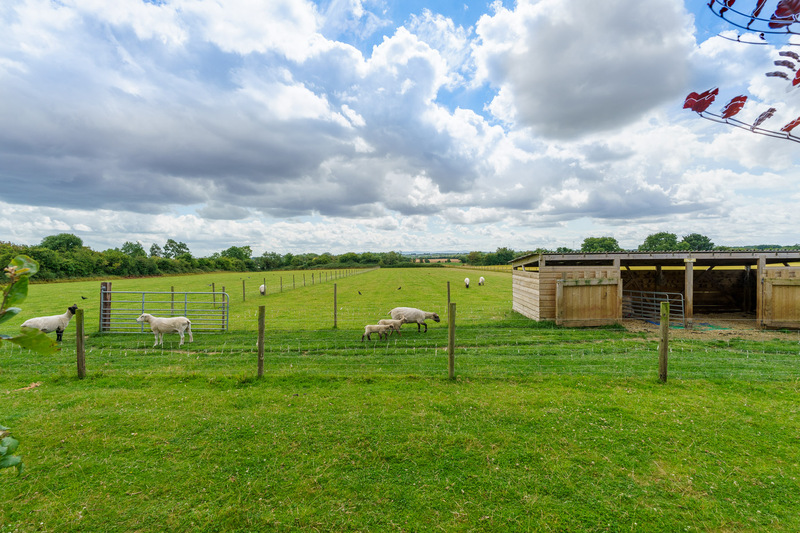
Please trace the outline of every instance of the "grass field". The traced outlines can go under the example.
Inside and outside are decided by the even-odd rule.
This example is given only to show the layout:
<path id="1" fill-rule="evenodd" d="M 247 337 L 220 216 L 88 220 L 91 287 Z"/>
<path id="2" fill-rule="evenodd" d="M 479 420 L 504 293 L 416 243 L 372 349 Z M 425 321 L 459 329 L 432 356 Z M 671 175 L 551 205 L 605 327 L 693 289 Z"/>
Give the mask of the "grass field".
<path id="1" fill-rule="evenodd" d="M 798 392 L 800 344 L 791 334 L 760 341 L 733 336 L 672 342 L 669 383 L 657 381 L 657 345 L 654 339 L 618 328 L 569 329 L 534 323 L 511 312 L 511 274 L 487 271 L 487 286 L 463 288 L 463 269 L 432 269 L 381 269 L 320 282 L 299 284 L 302 273 L 222 274 L 113 281 L 114 290 L 205 290 L 212 283 L 231 294 L 231 331 L 199 336 L 179 349 L 177 335 L 167 336 L 164 348 L 152 348 L 153 334 L 96 334 L 99 281 L 32 285 L 21 317 L 8 330 L 29 316 L 58 313 L 76 301 L 86 312 L 87 379 L 76 379 L 74 324 L 67 331 L 61 352 L 50 357 L 32 354 L 6 344 L 0 346 L 0 423 L 12 428 L 27 470 L 19 477 L 10 469 L 1 471 L 0 531 L 669 531 L 800 531 L 800 430 Z M 375 322 L 397 304 L 437 311 L 444 320 L 422 335 L 409 325 L 387 341 L 360 342 L 363 324 Z M 456 381 L 447 380 L 447 281 L 456 307 Z M 259 304 L 267 308 L 265 377 L 256 379 L 256 317 Z M 337 283 L 337 329 L 333 329 L 333 283 Z M 269 296 L 261 297 L 256 290 L 266 276 Z M 242 302 L 242 278 L 248 291 Z"/>

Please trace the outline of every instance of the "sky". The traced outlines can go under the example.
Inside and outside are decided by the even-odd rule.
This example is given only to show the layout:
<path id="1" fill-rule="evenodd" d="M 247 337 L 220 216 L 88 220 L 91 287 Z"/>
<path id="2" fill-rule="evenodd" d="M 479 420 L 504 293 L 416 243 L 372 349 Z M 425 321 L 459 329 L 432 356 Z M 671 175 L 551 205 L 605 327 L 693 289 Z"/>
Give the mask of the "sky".
<path id="1" fill-rule="evenodd" d="M 800 114 L 800 95 L 783 79 L 765 76 L 782 50 L 800 50 L 785 36 L 768 36 L 749 45 L 731 39 L 737 30 L 711 13 L 705 0 L 570 0 L 466 1 L 436 0 L 2 0 L 0 16 L 0 241 L 34 245 L 50 234 L 73 233 L 95 251 L 117 248 L 127 241 L 163 245 L 168 238 L 186 243 L 194 257 L 204 257 L 232 246 L 250 246 L 253 253 L 436 252 L 578 248 L 586 237 L 614 236 L 623 248 L 634 249 L 652 232 L 701 233 L 718 245 L 800 244 L 800 144 L 714 123 L 682 107 L 687 93 L 719 87 L 719 98 L 708 110 L 718 113 L 729 99 L 741 93 L 749 98 L 737 118 L 751 122 L 770 106 L 777 109 L 769 125 L 776 130 Z"/>

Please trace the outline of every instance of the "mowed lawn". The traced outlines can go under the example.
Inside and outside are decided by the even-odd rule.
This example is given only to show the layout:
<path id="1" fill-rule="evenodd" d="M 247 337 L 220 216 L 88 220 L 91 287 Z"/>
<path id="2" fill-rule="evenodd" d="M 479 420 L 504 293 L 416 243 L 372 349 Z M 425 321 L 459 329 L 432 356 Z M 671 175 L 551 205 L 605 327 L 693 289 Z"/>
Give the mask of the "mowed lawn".
<path id="1" fill-rule="evenodd" d="M 153 334 L 97 334 L 99 281 L 32 285 L 21 316 L 3 331 L 12 332 L 25 317 L 59 313 L 74 302 L 86 310 L 87 379 L 76 378 L 74 323 L 69 326 L 60 353 L 42 357 L 5 344 L 0 347 L 0 424 L 11 427 L 26 467 L 23 474 L 1 470 L 0 531 L 552 531 L 799 531 L 800 523 L 799 343 L 792 337 L 756 343 L 742 339 L 696 341 L 674 356 L 668 384 L 658 383 L 655 341 L 617 328 L 569 329 L 534 323 L 511 312 L 511 277 L 509 273 L 424 268 L 386 269 L 320 280 L 304 273 L 221 274 L 112 281 L 114 290 L 203 291 L 224 286 L 231 298 L 231 329 L 228 333 L 195 335 L 195 341 L 178 348 L 177 335 L 168 335 L 164 347 L 153 348 Z M 373 323 L 400 304 L 438 312 L 443 320 L 422 334 L 411 324 L 387 341 L 360 342 L 364 323 Z M 456 380 L 447 379 L 447 282 L 456 308 Z M 256 379 L 257 306 L 266 306 L 265 376 Z M 266 277 L 269 295 L 261 297 L 256 290 Z M 480 274 L 488 278 L 486 287 L 476 287 Z M 334 283 L 337 326 L 334 330 Z"/>

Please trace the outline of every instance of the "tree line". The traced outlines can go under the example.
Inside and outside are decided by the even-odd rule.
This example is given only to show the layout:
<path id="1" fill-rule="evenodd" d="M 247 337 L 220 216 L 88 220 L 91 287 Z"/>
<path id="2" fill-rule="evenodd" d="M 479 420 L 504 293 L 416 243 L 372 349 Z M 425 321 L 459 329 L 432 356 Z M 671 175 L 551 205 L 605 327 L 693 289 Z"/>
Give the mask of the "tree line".
<path id="1" fill-rule="evenodd" d="M 431 257 L 478 266 L 506 265 L 515 258 L 531 253 L 606 252 L 624 251 L 613 237 L 587 237 L 578 250 L 562 247 L 552 250 L 541 248 L 520 252 L 506 247 L 499 247 L 493 252 L 473 251 L 461 254 L 433 255 L 404 255 L 399 252 L 349 252 L 337 255 L 329 253 L 280 254 L 268 251 L 255 257 L 250 246 L 233 246 L 205 257 L 195 257 L 185 243 L 169 239 L 162 245 L 152 244 L 148 250 L 139 242 L 125 242 L 120 247 L 97 252 L 83 245 L 82 239 L 73 234 L 63 233 L 45 237 L 39 244 L 31 246 L 0 242 L 0 264 L 6 264 L 17 255 L 28 255 L 40 264 L 37 280 L 55 280 L 111 276 L 134 277 L 217 271 L 235 272 L 288 269 L 330 269 L 380 267 L 444 266 L 440 263 L 430 263 Z M 675 233 L 659 232 L 647 236 L 637 250 L 642 251 L 769 249 L 798 250 L 800 246 L 759 245 L 738 247 L 715 246 L 709 237 L 696 233 L 686 235 L 679 239 Z"/>

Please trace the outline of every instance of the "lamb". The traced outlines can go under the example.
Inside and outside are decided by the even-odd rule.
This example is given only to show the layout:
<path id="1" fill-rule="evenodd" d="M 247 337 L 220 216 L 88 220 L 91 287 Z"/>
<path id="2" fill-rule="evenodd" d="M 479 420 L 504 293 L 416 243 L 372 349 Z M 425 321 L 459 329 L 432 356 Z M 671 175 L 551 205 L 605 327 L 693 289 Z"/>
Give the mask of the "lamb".
<path id="1" fill-rule="evenodd" d="M 427 332 L 428 327 L 425 321 L 427 319 L 431 319 L 438 323 L 441 320 L 437 313 L 423 311 L 419 309 L 407 307 L 399 307 L 392 309 L 389 313 L 393 319 L 403 319 L 405 323 L 417 323 L 419 333 L 421 324 L 425 326 L 425 332 Z"/>
<path id="2" fill-rule="evenodd" d="M 468 277 L 464 279 L 465 287 L 467 288 L 468 290 L 470 281 Z"/>
<path id="3" fill-rule="evenodd" d="M 72 304 L 64 314 L 51 316 L 31 318 L 22 323 L 21 327 L 26 327 L 38 329 L 44 333 L 49 333 L 55 331 L 57 335 L 57 341 L 62 341 L 63 333 L 78 308 L 77 304 Z"/>
<path id="4" fill-rule="evenodd" d="M 479 279 L 479 286 L 483 286 L 485 282 L 485 279 L 482 275 Z"/>
<path id="5" fill-rule="evenodd" d="M 404 317 L 400 317 L 402 318 L 396 320 L 394 319 L 382 319 L 378 321 L 378 325 L 391 325 L 392 332 L 397 331 L 399 336 L 401 336 L 400 329 L 402 325 L 405 321 Z"/>
<path id="6" fill-rule="evenodd" d="M 259 286 L 259 291 L 262 296 L 264 296 L 266 292 L 266 286 L 263 284 Z"/>
<path id="7" fill-rule="evenodd" d="M 150 324 L 151 329 L 154 333 L 155 337 L 155 342 L 154 347 L 161 343 L 163 347 L 163 333 L 177 332 L 180 336 L 180 341 L 179 346 L 183 345 L 184 341 L 184 331 L 188 333 L 190 342 L 194 342 L 191 329 L 191 321 L 185 317 L 155 317 L 148 313 L 144 313 L 137 318 L 137 322 L 146 322 Z"/>
<path id="8" fill-rule="evenodd" d="M 371 340 L 370 335 L 377 332 L 379 335 L 379 339 L 383 339 L 384 335 L 388 338 L 389 332 L 392 328 L 392 326 L 387 324 L 385 325 L 366 325 L 364 333 L 361 340 L 363 341 L 365 337 L 369 340 Z"/>

